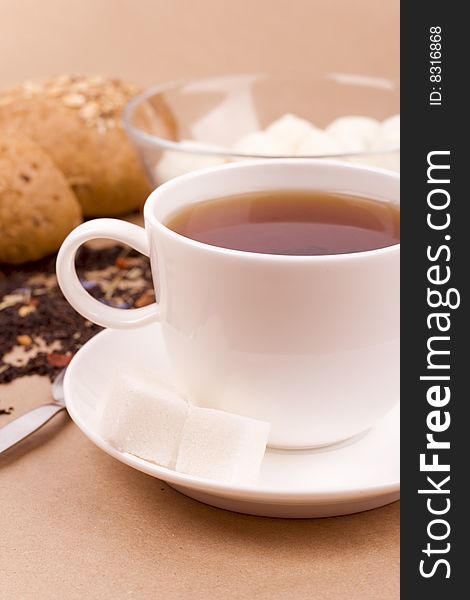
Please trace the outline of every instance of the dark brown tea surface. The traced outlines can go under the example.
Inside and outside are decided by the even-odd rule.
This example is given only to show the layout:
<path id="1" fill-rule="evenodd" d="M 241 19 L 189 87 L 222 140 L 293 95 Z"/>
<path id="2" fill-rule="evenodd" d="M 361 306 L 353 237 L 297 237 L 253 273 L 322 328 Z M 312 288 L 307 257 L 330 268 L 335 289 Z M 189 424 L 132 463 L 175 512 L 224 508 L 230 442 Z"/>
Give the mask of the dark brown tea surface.
<path id="1" fill-rule="evenodd" d="M 352 253 L 381 248 L 399 243 L 400 233 L 400 213 L 398 207 L 390 203 L 352 195 L 305 190 L 280 190 L 248 193 L 209 200 L 187 206 L 170 217 L 166 223 L 167 227 L 184 236 L 194 240 L 219 247 L 250 252 L 284 255 L 322 255 Z"/>

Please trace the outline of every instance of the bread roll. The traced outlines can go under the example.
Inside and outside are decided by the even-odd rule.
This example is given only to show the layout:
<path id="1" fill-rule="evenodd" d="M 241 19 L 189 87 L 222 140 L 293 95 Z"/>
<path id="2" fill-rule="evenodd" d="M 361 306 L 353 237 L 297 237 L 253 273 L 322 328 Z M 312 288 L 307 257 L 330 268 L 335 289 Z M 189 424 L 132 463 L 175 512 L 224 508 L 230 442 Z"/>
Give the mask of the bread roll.
<path id="1" fill-rule="evenodd" d="M 19 263 L 39 259 L 57 250 L 65 237 L 82 220 L 81 207 L 62 173 L 47 154 L 34 142 L 18 134 L 10 135 L 0 130 L 0 262 Z"/>
<path id="2" fill-rule="evenodd" d="M 52 158 L 62 171 L 81 204 L 84 214 L 88 216 L 116 215 L 128 212 L 142 205 L 151 190 L 143 168 L 121 125 L 121 113 L 128 100 L 139 91 L 137 87 L 119 80 L 100 77 L 64 76 L 38 82 L 28 82 L 0 93 L 0 126 L 14 132 L 24 133 L 43 148 Z"/>

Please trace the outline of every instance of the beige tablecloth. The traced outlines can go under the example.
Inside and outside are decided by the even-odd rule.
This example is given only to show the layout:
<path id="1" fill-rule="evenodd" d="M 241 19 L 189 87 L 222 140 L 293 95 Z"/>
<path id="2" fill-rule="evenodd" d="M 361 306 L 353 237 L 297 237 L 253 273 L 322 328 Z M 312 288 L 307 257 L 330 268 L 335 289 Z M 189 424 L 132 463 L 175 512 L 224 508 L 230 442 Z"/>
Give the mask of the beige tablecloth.
<path id="1" fill-rule="evenodd" d="M 388 600 L 398 598 L 399 554 L 398 503 L 366 513 L 331 519 L 291 521 L 242 516 L 205 506 L 180 495 L 161 482 L 122 465 L 93 446 L 63 413 L 32 438 L 0 457 L 0 596 L 1 600 L 205 598 L 248 599 Z M 182 77 L 231 72 L 275 70 L 304 72 L 315 69 L 398 77 L 398 0 L 239 0 L 231 3 L 218 0 L 66 0 L 0 0 L 0 85 L 59 72 L 106 72 L 146 84 Z M 49 398 L 49 380 L 35 376 L 0 387 L 0 406 L 20 406 L 12 416 L 0 415 L 0 424 Z"/>

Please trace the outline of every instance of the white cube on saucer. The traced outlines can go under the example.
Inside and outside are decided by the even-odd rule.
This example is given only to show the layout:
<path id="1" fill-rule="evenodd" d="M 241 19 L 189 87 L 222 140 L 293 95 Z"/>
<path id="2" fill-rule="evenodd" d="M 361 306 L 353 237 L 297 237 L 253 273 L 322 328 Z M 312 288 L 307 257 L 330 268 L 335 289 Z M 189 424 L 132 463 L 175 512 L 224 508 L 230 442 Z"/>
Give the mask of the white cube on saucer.
<path id="1" fill-rule="evenodd" d="M 230 483 L 251 483 L 257 480 L 266 448 L 270 426 L 267 422 L 241 416 L 219 410 L 196 407 L 190 407 L 189 413 L 183 429 L 180 446 L 176 463 L 176 470 L 188 474 Z"/>
<path id="2" fill-rule="evenodd" d="M 178 393 L 151 373 L 143 370 L 116 372 L 107 395 L 103 398 L 99 411 L 100 429 L 103 436 L 109 443 L 120 451 L 127 452 L 166 467 L 174 468 L 183 427 L 188 411 L 188 404 Z"/>

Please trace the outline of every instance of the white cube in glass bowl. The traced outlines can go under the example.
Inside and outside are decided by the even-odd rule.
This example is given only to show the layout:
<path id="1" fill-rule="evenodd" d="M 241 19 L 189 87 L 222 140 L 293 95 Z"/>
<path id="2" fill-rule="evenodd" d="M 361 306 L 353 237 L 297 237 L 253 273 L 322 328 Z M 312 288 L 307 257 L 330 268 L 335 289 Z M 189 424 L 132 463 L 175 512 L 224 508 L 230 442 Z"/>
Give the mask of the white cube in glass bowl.
<path id="1" fill-rule="evenodd" d="M 278 157 L 334 158 L 399 171 L 399 86 L 392 80 L 358 75 L 330 73 L 321 76 L 287 77 L 260 74 L 232 75 L 158 85 L 131 100 L 123 112 L 124 126 L 137 151 L 154 186 L 186 172 L 238 160 Z"/>

